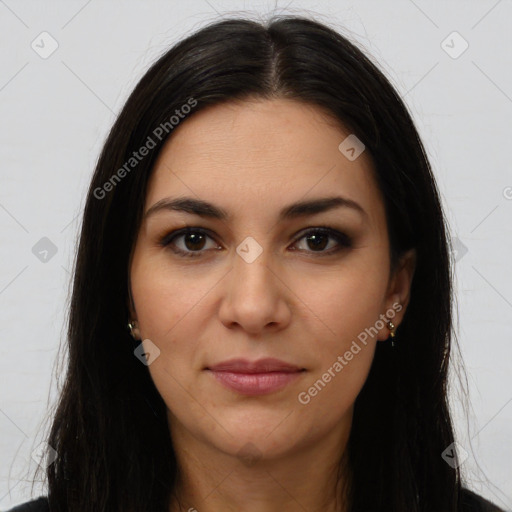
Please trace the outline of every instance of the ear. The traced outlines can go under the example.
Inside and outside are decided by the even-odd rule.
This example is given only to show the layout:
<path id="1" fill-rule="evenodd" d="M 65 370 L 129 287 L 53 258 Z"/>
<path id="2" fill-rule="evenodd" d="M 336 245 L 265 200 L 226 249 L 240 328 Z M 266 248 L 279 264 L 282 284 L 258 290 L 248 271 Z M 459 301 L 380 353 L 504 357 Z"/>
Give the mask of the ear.
<path id="1" fill-rule="evenodd" d="M 390 277 L 389 283 L 385 299 L 383 315 L 387 316 L 397 329 L 402 321 L 409 303 L 411 286 L 416 266 L 416 249 L 411 249 L 401 256 L 394 272 Z M 389 331 L 386 321 L 386 326 L 379 331 L 378 340 L 383 341 L 389 339 Z"/>

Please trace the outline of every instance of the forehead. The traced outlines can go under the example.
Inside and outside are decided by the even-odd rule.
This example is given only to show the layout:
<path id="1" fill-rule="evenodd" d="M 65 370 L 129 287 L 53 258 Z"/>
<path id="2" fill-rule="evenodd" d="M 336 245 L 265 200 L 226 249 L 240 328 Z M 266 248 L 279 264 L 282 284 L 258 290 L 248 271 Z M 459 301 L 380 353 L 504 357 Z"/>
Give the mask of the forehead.
<path id="1" fill-rule="evenodd" d="M 292 100 L 275 99 L 224 103 L 208 107 L 195 113 L 176 127 L 160 153 L 150 179 L 146 201 L 146 210 L 157 201 L 169 196 L 192 195 L 226 207 L 254 213 L 296 200 L 339 193 L 360 203 L 370 214 L 382 201 L 374 179 L 371 157 L 365 152 L 352 161 L 339 151 L 339 145 L 351 133 L 317 107 Z"/>

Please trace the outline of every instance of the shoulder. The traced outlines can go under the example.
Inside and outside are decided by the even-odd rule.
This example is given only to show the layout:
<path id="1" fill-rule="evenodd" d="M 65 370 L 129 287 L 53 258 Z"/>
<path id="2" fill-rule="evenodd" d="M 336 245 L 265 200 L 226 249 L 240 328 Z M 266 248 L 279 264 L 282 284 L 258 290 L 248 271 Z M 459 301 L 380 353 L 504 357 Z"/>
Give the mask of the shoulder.
<path id="1" fill-rule="evenodd" d="M 461 504 L 460 511 L 463 512 L 506 512 L 505 511 L 472 491 L 464 488 L 461 495 Z M 48 497 L 41 497 L 39 498 L 19 505 L 5 512 L 49 512 Z"/>
<path id="2" fill-rule="evenodd" d="M 5 512 L 49 512 L 49 505 L 47 497 L 41 497 L 24 503 L 16 506 L 13 508 Z"/>
<path id="3" fill-rule="evenodd" d="M 485 499 L 481 496 L 468 489 L 464 488 L 462 490 L 460 511 L 463 512 L 506 512 L 489 501 Z"/>

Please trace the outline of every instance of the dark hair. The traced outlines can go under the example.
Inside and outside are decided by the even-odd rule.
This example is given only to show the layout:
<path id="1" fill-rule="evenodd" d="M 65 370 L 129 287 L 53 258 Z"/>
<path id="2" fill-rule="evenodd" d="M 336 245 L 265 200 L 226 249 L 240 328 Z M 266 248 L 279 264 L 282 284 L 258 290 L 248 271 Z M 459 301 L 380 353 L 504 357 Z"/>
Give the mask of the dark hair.
<path id="1" fill-rule="evenodd" d="M 117 118 L 105 143 L 88 192 L 76 261 L 68 325 L 68 362 L 67 373 L 47 442 L 59 453 L 56 461 L 47 468 L 50 507 L 53 512 L 167 511 L 178 472 L 166 418 L 166 407 L 145 366 L 132 354 L 136 345 L 128 333 L 129 261 L 141 220 L 148 181 L 160 148 L 172 134 L 171 117 L 187 110 L 189 117 L 209 105 L 251 99 L 287 98 L 317 106 L 365 143 L 375 168 L 375 178 L 384 199 L 392 254 L 392 269 L 407 249 L 416 248 L 416 265 L 408 308 L 396 336 L 397 347 L 391 351 L 385 343 L 378 343 L 369 376 L 356 401 L 347 455 L 352 471 L 350 494 L 353 511 L 458 511 L 461 488 L 459 472 L 444 461 L 440 454 L 455 440 L 447 400 L 447 374 L 452 338 L 452 279 L 446 227 L 439 195 L 425 151 L 406 107 L 388 80 L 357 46 L 333 29 L 314 20 L 296 16 L 275 16 L 267 23 L 235 18 L 209 24 L 165 52 L 142 77 Z M 155 147 L 130 169 L 126 164 L 151 137 Z"/>

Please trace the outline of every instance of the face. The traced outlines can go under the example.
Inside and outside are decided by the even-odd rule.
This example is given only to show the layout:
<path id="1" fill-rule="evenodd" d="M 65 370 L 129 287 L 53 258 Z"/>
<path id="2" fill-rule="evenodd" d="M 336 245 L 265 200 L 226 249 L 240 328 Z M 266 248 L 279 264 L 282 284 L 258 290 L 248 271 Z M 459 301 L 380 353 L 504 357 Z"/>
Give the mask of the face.
<path id="1" fill-rule="evenodd" d="M 365 152 L 351 160 L 337 147 L 349 135 L 315 107 L 289 100 L 263 100 L 212 106 L 181 122 L 161 151 L 148 185 L 144 216 L 132 254 L 130 276 L 133 301 L 130 312 L 137 323 L 137 332 L 149 354 L 160 352 L 147 368 L 167 407 L 171 435 L 189 435 L 213 449 L 235 455 L 251 442 L 268 459 L 309 447 L 327 435 L 350 426 L 353 405 L 368 375 L 377 341 L 390 337 L 384 314 L 398 326 L 405 311 L 412 272 L 406 264 L 390 276 L 389 244 L 383 200 L 375 184 L 370 156 Z M 265 388 L 270 376 L 232 376 L 241 388 L 234 389 L 219 379 L 230 375 L 208 369 L 233 357 L 253 361 L 273 357 L 303 370 L 286 375 L 277 372 L 281 386 Z M 192 202 L 172 206 L 168 202 L 184 197 L 213 205 L 200 212 Z M 291 204 L 311 202 L 311 207 L 290 209 Z"/>

